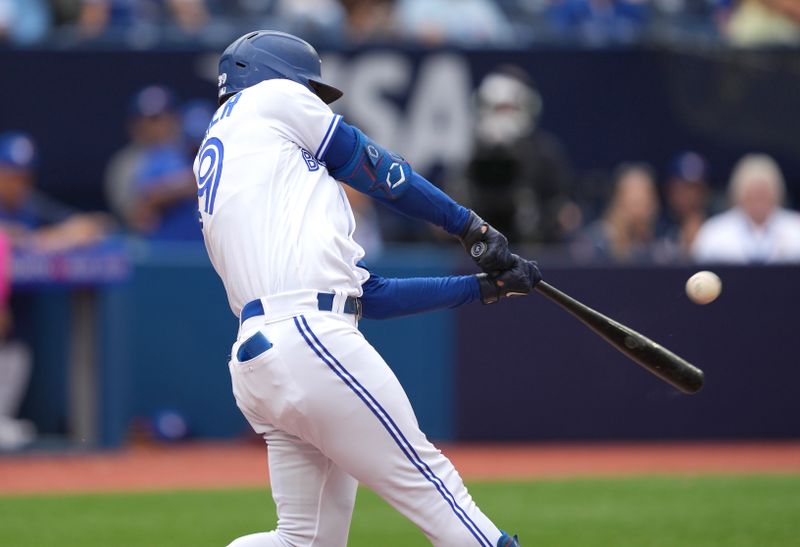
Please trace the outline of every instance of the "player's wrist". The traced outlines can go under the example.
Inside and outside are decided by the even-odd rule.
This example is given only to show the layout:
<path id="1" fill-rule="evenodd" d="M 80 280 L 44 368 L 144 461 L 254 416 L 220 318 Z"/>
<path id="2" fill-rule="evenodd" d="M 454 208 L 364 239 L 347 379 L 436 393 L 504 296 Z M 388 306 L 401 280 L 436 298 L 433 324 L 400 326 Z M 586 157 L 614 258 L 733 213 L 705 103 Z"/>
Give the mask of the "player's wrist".
<path id="1" fill-rule="evenodd" d="M 495 284 L 488 274 L 484 273 L 480 273 L 475 275 L 479 287 L 480 299 L 483 304 L 492 304 L 498 302 L 501 296 L 499 288 Z"/>
<path id="2" fill-rule="evenodd" d="M 453 216 L 453 220 L 444 227 L 447 232 L 461 239 L 462 234 L 464 233 L 471 218 L 472 212 L 471 210 L 455 202 L 455 208 L 456 212 Z"/>
<path id="3" fill-rule="evenodd" d="M 468 210 L 468 215 L 464 221 L 463 226 L 458 236 L 458 237 L 462 242 L 475 236 L 485 222 L 481 217 L 471 210 Z"/>

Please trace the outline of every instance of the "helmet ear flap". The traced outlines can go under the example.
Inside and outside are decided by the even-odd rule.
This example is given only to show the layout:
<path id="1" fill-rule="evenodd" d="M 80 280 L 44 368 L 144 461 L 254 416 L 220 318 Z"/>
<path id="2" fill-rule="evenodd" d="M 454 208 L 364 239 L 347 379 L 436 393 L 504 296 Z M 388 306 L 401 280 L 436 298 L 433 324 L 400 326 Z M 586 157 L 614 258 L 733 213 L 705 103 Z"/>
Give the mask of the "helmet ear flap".
<path id="1" fill-rule="evenodd" d="M 218 104 L 220 106 L 222 106 L 229 99 L 237 93 L 228 93 L 219 97 Z"/>

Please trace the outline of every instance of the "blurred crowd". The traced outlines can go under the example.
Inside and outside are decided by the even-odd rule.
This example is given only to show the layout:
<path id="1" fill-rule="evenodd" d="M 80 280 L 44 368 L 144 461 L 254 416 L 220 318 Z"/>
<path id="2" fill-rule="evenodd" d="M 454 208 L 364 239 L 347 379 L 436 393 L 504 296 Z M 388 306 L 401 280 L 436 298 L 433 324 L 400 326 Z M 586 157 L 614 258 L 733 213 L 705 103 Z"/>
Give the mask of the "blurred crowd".
<path id="1" fill-rule="evenodd" d="M 471 159 L 449 185 L 450 192 L 477 210 L 514 243 L 561 248 L 561 255 L 577 263 L 679 264 L 690 262 L 731 263 L 779 263 L 800 262 L 800 213 L 786 208 L 786 183 L 777 161 L 765 154 L 753 153 L 742 156 L 729 175 L 726 195 L 715 195 L 709 177 L 711 167 L 701 153 L 694 151 L 677 151 L 673 160 L 660 171 L 644 162 L 629 162 L 617 166 L 598 183 L 573 172 L 566 152 L 557 137 L 544 132 L 537 123 L 543 100 L 526 74 L 513 67 L 504 67 L 486 77 L 477 89 L 474 143 Z"/>
<path id="2" fill-rule="evenodd" d="M 541 128 L 539 121 L 543 100 L 528 75 L 516 66 L 503 66 L 485 76 L 475 91 L 471 154 L 461 165 L 451 165 L 439 184 L 458 201 L 474 209 L 509 237 L 509 241 L 576 263 L 680 264 L 690 262 L 766 263 L 800 262 L 800 214 L 787 207 L 786 183 L 778 163 L 767 154 L 745 154 L 728 174 L 719 171 L 730 167 L 710 166 L 700 151 L 677 151 L 669 164 L 657 167 L 637 160 L 610 167 L 603 176 L 576 172 L 560 139 Z M 153 241 L 201 241 L 192 163 L 216 105 L 208 99 L 180 100 L 174 91 L 164 85 L 149 85 L 131 97 L 124 121 L 128 141 L 108 159 L 103 185 L 107 204 L 106 212 L 79 213 L 36 190 L 37 151 L 32 138 L 22 132 L 0 134 L 0 229 L 15 247 L 43 251 L 57 251 L 93 243 L 112 231 L 122 231 Z M 383 251 L 384 241 L 436 241 L 437 234 L 422 231 L 356 192 L 347 189 L 358 224 L 355 237 L 373 259 Z M 714 169 L 717 180 L 728 178 L 726 194 L 716 191 L 708 176 Z"/>
<path id="3" fill-rule="evenodd" d="M 202 237 L 198 223 L 196 188 L 192 167 L 193 160 L 216 105 L 209 100 L 199 99 L 180 103 L 172 90 L 163 86 L 154 85 L 143 88 L 131 99 L 126 120 L 128 142 L 109 159 L 104 184 L 107 200 L 107 211 L 92 213 L 79 212 L 43 194 L 36 189 L 37 149 L 32 137 L 22 132 L 12 131 L 0 135 L 0 232 L 4 232 L 14 247 L 35 252 L 62 251 L 95 243 L 110 233 L 121 230 L 152 240 L 185 241 L 200 241 Z"/>
<path id="4" fill-rule="evenodd" d="M 428 44 L 454 43 L 464 46 L 522 47 L 539 42 L 563 42 L 593 45 L 638 43 L 644 41 L 726 41 L 734 45 L 800 44 L 800 4 L 795 0 L 0 0 L 0 41 L 16 46 L 30 46 L 45 42 L 66 47 L 85 44 L 114 45 L 139 48 L 205 44 L 216 47 L 255 27 L 279 29 L 301 35 L 314 34 L 319 42 L 344 45 L 369 41 Z"/>

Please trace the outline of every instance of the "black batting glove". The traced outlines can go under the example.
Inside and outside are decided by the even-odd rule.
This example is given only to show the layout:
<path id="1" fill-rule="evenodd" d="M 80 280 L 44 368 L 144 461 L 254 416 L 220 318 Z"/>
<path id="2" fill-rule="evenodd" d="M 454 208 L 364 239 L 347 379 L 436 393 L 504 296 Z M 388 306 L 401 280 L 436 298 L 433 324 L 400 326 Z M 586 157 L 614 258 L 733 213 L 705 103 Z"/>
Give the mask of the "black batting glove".
<path id="1" fill-rule="evenodd" d="M 483 271 L 490 274 L 509 269 L 515 264 L 508 247 L 508 242 L 505 236 L 486 222 L 474 212 L 470 210 L 470 216 L 464 229 L 459 238 L 466 251 Z"/>
<path id="2" fill-rule="evenodd" d="M 536 263 L 512 254 L 513 266 L 495 275 L 491 275 L 483 273 L 476 276 L 478 278 L 481 297 L 481 301 L 485 304 L 492 304 L 503 298 L 527 295 L 542 279 L 542 275 Z"/>

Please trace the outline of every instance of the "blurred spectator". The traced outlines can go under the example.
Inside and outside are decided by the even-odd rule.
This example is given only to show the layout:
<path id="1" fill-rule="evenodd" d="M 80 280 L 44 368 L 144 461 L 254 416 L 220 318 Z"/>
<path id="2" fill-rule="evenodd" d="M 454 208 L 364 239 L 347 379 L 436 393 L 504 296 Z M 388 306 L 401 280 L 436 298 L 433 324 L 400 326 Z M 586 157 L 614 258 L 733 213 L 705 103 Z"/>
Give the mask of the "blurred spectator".
<path id="1" fill-rule="evenodd" d="M 756 263 L 775 263 L 800 262 L 800 214 L 780 207 L 785 195 L 785 183 L 779 166 L 770 156 L 762 154 L 751 154 L 742 158 L 735 167 L 729 185 L 729 197 L 734 207 L 711 218 L 701 227 L 692 249 L 693 257 L 699 262 Z"/>
<path id="2" fill-rule="evenodd" d="M 64 250 L 96 242 L 106 234 L 109 224 L 105 216 L 100 214 L 80 214 L 36 191 L 34 187 L 34 169 L 37 161 L 35 146 L 32 139 L 23 133 L 11 132 L 0 135 L 0 228 L 11 238 L 13 245 L 43 251 L 53 251 Z"/>
<path id="3" fill-rule="evenodd" d="M 629 43 L 640 37 L 648 18 L 648 8 L 645 0 L 553 0 L 548 11 L 549 18 L 553 26 L 563 37 L 574 38 L 594 44 L 613 42 Z"/>
<path id="4" fill-rule="evenodd" d="M 701 226 L 706 219 L 709 196 L 709 187 L 707 183 L 707 161 L 696 152 L 683 152 L 673 159 L 665 189 L 667 212 L 667 228 L 664 241 L 669 247 L 670 254 L 677 260 L 689 259 L 691 246 Z"/>
<path id="5" fill-rule="evenodd" d="M 163 24 L 170 14 L 178 27 L 187 34 L 197 34 L 209 23 L 209 15 L 205 0 L 83 0 L 78 20 L 79 33 L 86 38 L 98 37 L 109 31 L 132 30 L 142 30 Z"/>
<path id="6" fill-rule="evenodd" d="M 573 244 L 572 252 L 576 260 L 583 262 L 594 261 L 609 261 L 625 263 L 642 263 L 656 260 L 658 250 L 656 238 L 656 231 L 659 209 L 659 204 L 654 173 L 651 167 L 645 164 L 623 164 L 616 171 L 611 199 L 603 218 L 586 227 Z"/>
<path id="7" fill-rule="evenodd" d="M 512 28 L 503 11 L 492 0 L 397 0 L 396 19 L 399 32 L 404 36 L 427 44 L 454 43 L 471 46 L 483 44 L 512 44 L 514 40 Z"/>
<path id="8" fill-rule="evenodd" d="M 33 139 L 23 133 L 11 132 L 0 135 L 0 449 L 16 449 L 34 440 L 35 429 L 31 423 L 14 418 L 27 386 L 31 365 L 30 352 L 26 344 L 12 338 L 13 316 L 7 299 L 10 270 L 9 245 L 36 251 L 61 251 L 95 242 L 104 236 L 110 226 L 104 215 L 79 214 L 34 190 L 34 170 L 37 160 Z"/>
<path id="9" fill-rule="evenodd" d="M 9 302 L 11 267 L 11 242 L 0 229 L 0 451 L 18 449 L 33 441 L 35 437 L 35 429 L 32 423 L 15 418 L 27 386 L 31 368 L 31 355 L 26 345 L 10 338 L 13 328 L 13 316 Z"/>
<path id="10" fill-rule="evenodd" d="M 357 43 L 372 40 L 385 40 L 395 34 L 393 12 L 395 0 L 340 0 L 345 11 L 347 23 L 347 32 L 349 39 Z"/>
<path id="11" fill-rule="evenodd" d="M 800 43 L 800 3 L 796 0 L 740 0 L 736 2 L 729 0 L 722 0 L 719 5 L 722 15 L 719 19 L 724 33 L 732 44 L 746 47 L 764 45 L 795 45 Z"/>
<path id="12" fill-rule="evenodd" d="M 11 326 L 11 320 L 10 313 L 8 309 L 8 300 L 10 292 L 11 278 L 11 244 L 10 240 L 3 230 L 0 230 L 0 340 L 4 340 Z"/>
<path id="13" fill-rule="evenodd" d="M 127 127 L 129 138 L 129 143 L 113 155 L 107 164 L 105 176 L 105 192 L 111 210 L 122 220 L 128 221 L 134 204 L 133 197 L 133 185 L 135 177 L 140 168 L 142 158 L 148 148 L 170 142 L 178 138 L 180 123 L 177 116 L 177 101 L 172 91 L 162 86 L 149 86 L 139 91 L 132 99 L 129 108 Z"/>
<path id="14" fill-rule="evenodd" d="M 505 67 L 486 76 L 477 90 L 477 121 L 473 154 L 467 166 L 467 195 L 460 197 L 479 210 L 486 220 L 502 231 L 514 242 L 559 242 L 580 224 L 580 214 L 577 207 L 568 200 L 569 170 L 565 154 L 557 139 L 538 128 L 538 121 L 542 106 L 541 97 L 525 73 L 515 67 Z"/>
<path id="15" fill-rule="evenodd" d="M 180 119 L 181 128 L 185 146 L 189 159 L 193 161 L 205 136 L 209 124 L 218 106 L 212 101 L 205 99 L 195 99 L 186 102 L 181 108 Z"/>
<path id="16" fill-rule="evenodd" d="M 277 0 L 225 0 L 221 3 L 224 7 L 224 13 L 250 18 L 263 16 L 272 13 Z"/>
<path id="17" fill-rule="evenodd" d="M 706 42 L 718 39 L 718 34 L 715 21 L 716 6 L 714 4 L 715 0 L 653 0 L 649 3 L 647 28 L 649 36 L 669 42 L 682 43 L 688 40 L 700 39 Z"/>
<path id="18" fill-rule="evenodd" d="M 281 29 L 296 34 L 320 33 L 335 36 L 339 35 L 344 26 L 346 13 L 341 2 L 337 0 L 276 0 L 273 11 L 274 15 L 281 21 Z M 378 5 L 382 2 L 370 2 L 370 4 Z"/>
<path id="19" fill-rule="evenodd" d="M 197 219 L 196 187 L 191 169 L 194 150 L 188 149 L 182 134 L 182 124 L 177 99 L 173 91 L 163 86 L 154 85 L 144 88 L 135 95 L 131 103 L 129 126 L 130 143 L 111 157 L 106 172 L 106 194 L 112 209 L 133 231 L 154 239 L 198 239 L 200 235 Z M 188 113 L 192 118 L 186 129 L 192 132 L 196 148 L 198 128 L 197 114 Z M 205 119 L 206 127 L 210 117 Z"/>
<path id="20" fill-rule="evenodd" d="M 197 189 L 190 162 L 180 140 L 145 149 L 142 161 L 134 179 L 133 190 L 133 208 L 130 218 L 131 226 L 137 233 L 153 240 L 200 240 L 201 234 L 198 217 L 197 200 Z"/>
<path id="21" fill-rule="evenodd" d="M 0 0 L 0 43 L 8 42 L 14 45 L 29 45 L 37 42 L 44 38 L 51 24 L 51 13 L 48 4 L 43 0 Z"/>

